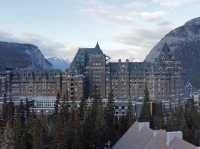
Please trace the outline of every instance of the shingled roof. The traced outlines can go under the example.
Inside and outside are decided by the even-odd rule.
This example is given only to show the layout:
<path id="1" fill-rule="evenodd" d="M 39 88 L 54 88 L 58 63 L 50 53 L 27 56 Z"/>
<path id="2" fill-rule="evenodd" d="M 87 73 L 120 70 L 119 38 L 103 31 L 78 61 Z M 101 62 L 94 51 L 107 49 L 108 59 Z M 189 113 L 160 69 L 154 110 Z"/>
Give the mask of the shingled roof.
<path id="1" fill-rule="evenodd" d="M 114 146 L 113 149 L 143 149 L 145 146 L 153 136 L 153 132 L 148 126 L 144 125 L 143 126 L 139 125 L 140 124 L 136 122 L 122 137 Z"/>
<path id="2" fill-rule="evenodd" d="M 129 129 L 119 140 L 112 148 L 113 149 L 197 149 L 197 147 L 185 141 L 180 137 L 178 137 L 179 135 L 183 133 L 179 132 L 169 132 L 169 133 L 164 130 L 153 130 L 149 128 L 149 123 L 143 123 L 135 122 Z"/>
<path id="3" fill-rule="evenodd" d="M 176 137 L 170 144 L 169 149 L 197 149 L 197 147 L 181 139 Z"/>
<path id="4" fill-rule="evenodd" d="M 144 149 L 168 149 L 166 143 L 166 139 L 167 135 L 165 131 L 161 130 L 157 130 L 159 131 L 154 131 L 154 135 L 150 140 L 145 146 Z"/>

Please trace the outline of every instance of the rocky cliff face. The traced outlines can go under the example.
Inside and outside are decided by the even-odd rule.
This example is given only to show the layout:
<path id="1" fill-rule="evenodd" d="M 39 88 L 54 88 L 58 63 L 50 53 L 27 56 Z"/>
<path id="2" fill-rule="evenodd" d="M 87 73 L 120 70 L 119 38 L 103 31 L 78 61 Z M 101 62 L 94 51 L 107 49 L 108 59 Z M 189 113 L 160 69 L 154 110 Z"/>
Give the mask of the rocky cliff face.
<path id="1" fill-rule="evenodd" d="M 22 68 L 27 69 L 37 69 L 42 70 L 51 69 L 52 67 L 52 66 L 45 58 L 41 52 L 39 48 L 34 45 L 28 44 L 11 43 L 5 42 L 0 42 L 0 69 L 3 70 L 7 68 L 12 69 L 18 69 Z"/>
<path id="2" fill-rule="evenodd" d="M 145 61 L 151 62 L 155 60 L 159 55 L 165 43 L 167 43 L 172 52 L 177 60 L 181 61 L 182 64 L 185 71 L 185 77 L 186 81 L 190 81 L 194 87 L 199 88 L 200 88 L 200 18 L 196 18 L 196 19 L 191 20 L 186 23 L 182 26 L 177 28 L 166 35 L 151 51 L 148 56 L 147 56 Z"/>

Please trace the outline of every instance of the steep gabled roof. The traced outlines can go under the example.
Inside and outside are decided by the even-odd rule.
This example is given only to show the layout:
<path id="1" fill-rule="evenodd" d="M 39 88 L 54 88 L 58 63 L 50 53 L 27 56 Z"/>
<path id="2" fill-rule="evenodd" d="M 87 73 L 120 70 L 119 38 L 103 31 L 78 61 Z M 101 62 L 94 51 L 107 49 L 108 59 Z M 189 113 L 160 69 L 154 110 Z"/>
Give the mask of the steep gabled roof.
<path id="1" fill-rule="evenodd" d="M 143 149 L 145 146 L 153 136 L 153 132 L 150 128 L 146 127 L 144 127 L 140 129 L 139 124 L 137 122 L 133 125 L 129 128 L 129 129 L 120 139 L 113 147 L 112 149 Z"/>
<path id="2" fill-rule="evenodd" d="M 185 141 L 180 137 L 178 136 L 183 133 L 181 132 L 167 132 L 164 130 L 153 130 L 148 127 L 149 123 L 143 123 L 135 122 L 129 129 L 118 141 L 112 148 L 113 149 L 197 149 L 197 147 Z M 169 142 L 169 143 L 166 142 L 170 141 Z M 171 137 L 171 141 L 170 139 Z"/>
<path id="3" fill-rule="evenodd" d="M 101 49 L 100 48 L 99 44 L 97 42 L 97 46 L 96 44 L 95 48 L 79 48 L 77 53 L 74 58 L 71 64 L 70 69 L 71 71 L 79 74 L 83 73 L 84 70 L 87 63 L 88 63 L 89 57 L 91 55 L 103 55 L 103 53 Z"/>
<path id="4" fill-rule="evenodd" d="M 159 131 L 154 131 L 154 138 L 153 136 L 149 142 L 148 142 L 144 148 L 145 149 L 168 149 L 166 143 L 167 135 L 166 131 L 162 130 L 157 130 Z"/>
<path id="5" fill-rule="evenodd" d="M 170 144 L 168 148 L 171 149 L 197 149 L 197 147 L 179 138 L 175 138 Z"/>

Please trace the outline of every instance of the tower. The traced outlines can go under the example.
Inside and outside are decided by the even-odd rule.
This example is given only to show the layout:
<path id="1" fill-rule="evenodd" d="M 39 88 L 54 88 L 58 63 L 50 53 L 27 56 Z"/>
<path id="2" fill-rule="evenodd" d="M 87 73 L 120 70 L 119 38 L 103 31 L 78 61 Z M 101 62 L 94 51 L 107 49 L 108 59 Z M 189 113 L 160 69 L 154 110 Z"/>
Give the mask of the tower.
<path id="1" fill-rule="evenodd" d="M 85 93 L 86 97 L 91 96 L 92 96 L 94 90 L 98 91 L 100 96 L 101 97 L 105 97 L 105 82 L 106 64 L 106 57 L 102 51 L 100 47 L 98 41 L 96 45 L 94 48 L 79 48 L 79 49 L 70 67 L 70 71 L 75 74 L 81 74 L 85 76 L 85 85 L 86 83 Z"/>

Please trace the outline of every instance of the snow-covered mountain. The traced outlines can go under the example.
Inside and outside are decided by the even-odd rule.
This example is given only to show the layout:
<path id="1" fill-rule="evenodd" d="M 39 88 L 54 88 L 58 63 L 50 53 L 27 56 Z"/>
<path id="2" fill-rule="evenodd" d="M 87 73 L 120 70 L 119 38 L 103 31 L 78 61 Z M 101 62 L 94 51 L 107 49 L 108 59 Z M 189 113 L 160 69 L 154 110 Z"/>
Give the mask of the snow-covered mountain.
<path id="1" fill-rule="evenodd" d="M 68 60 L 62 58 L 54 57 L 50 57 L 52 58 L 48 58 L 48 60 L 52 65 L 54 69 L 59 69 L 63 71 L 67 68 L 69 67 L 70 63 Z"/>
<path id="2" fill-rule="evenodd" d="M 52 67 L 51 65 L 44 56 L 41 52 L 39 48 L 37 46 L 30 44 L 13 43 L 9 42 L 1 42 L 0 40 L 0 70 L 3 70 L 8 68 L 11 69 L 22 69 L 20 68 L 27 69 L 31 69 L 44 70 L 51 69 Z"/>
<path id="3" fill-rule="evenodd" d="M 159 55 L 165 43 L 167 43 L 169 47 L 174 54 L 176 59 L 180 61 L 181 61 L 182 64 L 185 71 L 186 76 L 185 77 L 186 81 L 188 81 L 192 82 L 193 86 L 197 88 L 200 88 L 200 77 L 199 79 L 200 73 L 200 17 L 194 19 L 187 22 L 182 26 L 175 29 L 169 33 L 154 47 L 146 58 L 146 61 L 150 61 L 151 62 L 155 60 Z"/>

